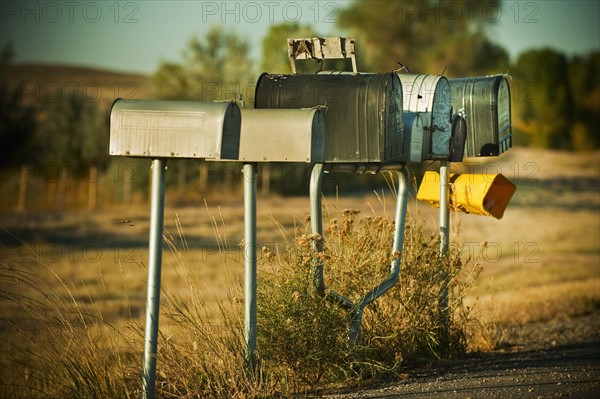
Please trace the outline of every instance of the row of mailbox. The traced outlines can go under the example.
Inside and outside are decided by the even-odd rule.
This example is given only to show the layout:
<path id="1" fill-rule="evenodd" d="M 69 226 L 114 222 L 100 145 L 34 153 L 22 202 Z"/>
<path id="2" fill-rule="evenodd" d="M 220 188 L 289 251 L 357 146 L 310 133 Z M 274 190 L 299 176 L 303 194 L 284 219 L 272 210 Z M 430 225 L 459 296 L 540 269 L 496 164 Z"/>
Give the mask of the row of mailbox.
<path id="1" fill-rule="evenodd" d="M 264 162 L 301 162 L 351 164 L 419 163 L 425 160 L 461 161 L 464 156 L 496 156 L 511 147 L 510 93 L 508 83 L 503 75 L 449 80 L 442 76 L 387 73 L 381 74 L 353 74 L 341 72 L 323 72 L 313 75 L 261 75 L 257 83 L 254 109 L 239 108 L 235 102 L 214 102 L 118 100 L 114 103 L 111 112 L 109 153 L 113 155 L 160 158 L 194 158 Z"/>

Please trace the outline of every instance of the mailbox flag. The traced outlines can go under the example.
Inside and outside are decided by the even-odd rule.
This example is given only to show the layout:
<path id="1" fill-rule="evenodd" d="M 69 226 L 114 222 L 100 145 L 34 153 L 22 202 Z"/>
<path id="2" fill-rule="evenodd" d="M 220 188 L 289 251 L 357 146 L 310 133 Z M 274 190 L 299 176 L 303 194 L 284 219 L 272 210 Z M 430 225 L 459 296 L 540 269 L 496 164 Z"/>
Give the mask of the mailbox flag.
<path id="1" fill-rule="evenodd" d="M 451 191 L 450 200 L 451 208 L 457 209 L 463 212 L 489 216 L 499 219 L 503 217 L 504 212 L 516 190 L 516 186 L 501 174 L 450 174 L 450 187 Z M 417 193 L 417 199 L 436 207 L 440 207 L 440 177 L 438 173 L 433 171 L 427 171 Z"/>

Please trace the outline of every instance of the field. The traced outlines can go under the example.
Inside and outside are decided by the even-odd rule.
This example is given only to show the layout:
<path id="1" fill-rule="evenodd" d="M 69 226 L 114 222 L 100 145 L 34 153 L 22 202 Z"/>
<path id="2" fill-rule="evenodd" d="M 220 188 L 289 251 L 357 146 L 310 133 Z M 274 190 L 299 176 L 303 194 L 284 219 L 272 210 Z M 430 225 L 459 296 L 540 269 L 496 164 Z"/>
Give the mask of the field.
<path id="1" fill-rule="evenodd" d="M 474 327 L 469 330 L 468 351 L 507 350 L 535 345 L 536 336 L 527 326 L 598 314 L 600 303 L 600 152 L 579 154 L 515 148 L 499 158 L 485 163 L 467 163 L 453 166 L 465 172 L 484 171 L 491 173 L 501 172 L 519 186 L 502 220 L 474 215 L 452 214 L 452 241 L 463 243 L 463 256 L 477 259 L 483 268 L 463 302 L 469 306 Z M 40 292 L 85 309 L 92 307 L 101 313 L 103 319 L 124 335 L 132 322 L 143 324 L 146 289 L 147 244 L 149 225 L 147 204 L 136 207 L 114 207 L 95 212 L 80 211 L 21 213 L 3 210 L 0 222 L 0 258 L 2 262 L 1 330 L 0 349 L 10 355 L 19 340 L 30 339 L 33 346 L 45 339 L 45 330 L 29 316 L 22 315 L 23 325 L 5 322 L 16 318 L 22 311 L 15 287 L 9 288 L 15 275 L 7 272 L 18 267 L 36 277 L 29 283 L 38 287 Z M 215 197 L 194 206 L 178 207 L 168 200 L 165 215 L 165 239 L 172 245 L 165 245 L 162 281 L 165 298 L 184 297 L 192 290 L 199 293 L 202 300 L 193 304 L 205 307 L 207 318 L 203 322 L 218 325 L 224 306 L 237 309 L 239 289 L 243 276 L 243 257 L 240 246 L 243 236 L 242 197 L 221 198 Z M 305 230 L 308 198 L 258 198 L 258 246 L 281 257 L 287 241 L 293 241 L 295 229 Z M 355 195 L 344 193 L 325 199 L 325 214 L 337 218 L 344 209 L 357 209 L 361 216 L 373 215 L 393 217 L 394 199 L 392 193 L 384 191 Z M 409 210 L 412 217 L 424 220 L 427 231 L 436 232 L 438 210 L 411 199 Z M 171 320 L 163 317 L 161 321 L 162 340 L 178 330 Z M 3 371 L 0 392 L 9 392 L 10 383 Z M 261 271 L 266 267 L 265 256 L 260 256 Z M 103 348 L 110 351 L 116 348 L 107 343 Z M 38 365 L 26 365 L 33 371 Z M 127 378 L 137 378 L 134 371 Z"/>

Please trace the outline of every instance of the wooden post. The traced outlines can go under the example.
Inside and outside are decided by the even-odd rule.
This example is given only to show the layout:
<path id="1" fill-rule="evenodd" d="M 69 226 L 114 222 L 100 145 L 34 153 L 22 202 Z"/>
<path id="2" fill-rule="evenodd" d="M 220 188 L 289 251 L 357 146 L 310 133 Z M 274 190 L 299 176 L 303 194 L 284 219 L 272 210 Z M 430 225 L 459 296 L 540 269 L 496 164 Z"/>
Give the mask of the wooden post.
<path id="1" fill-rule="evenodd" d="M 17 211 L 21 212 L 25 212 L 28 181 L 29 169 L 27 165 L 22 165 L 20 172 L 19 193 L 17 207 Z"/>

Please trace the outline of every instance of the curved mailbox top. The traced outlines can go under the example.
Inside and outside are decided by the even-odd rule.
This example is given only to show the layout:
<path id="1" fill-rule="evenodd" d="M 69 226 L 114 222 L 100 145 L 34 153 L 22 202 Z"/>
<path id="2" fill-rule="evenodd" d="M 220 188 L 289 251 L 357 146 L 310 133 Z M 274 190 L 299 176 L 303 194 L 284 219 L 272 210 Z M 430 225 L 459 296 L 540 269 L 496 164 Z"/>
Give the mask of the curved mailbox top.
<path id="1" fill-rule="evenodd" d="M 325 150 L 325 115 L 320 109 L 247 109 L 241 108 L 242 121 L 239 160 L 249 162 L 300 162 L 323 163 Z"/>
<path id="2" fill-rule="evenodd" d="M 380 163 L 392 161 L 405 161 L 407 157 L 403 148 L 402 87 L 397 76 L 391 72 L 384 74 L 348 74 L 278 75 L 262 74 L 257 83 L 255 105 L 257 109 L 271 108 L 286 109 L 308 108 L 322 106 L 326 109 L 325 116 L 326 127 L 325 156 L 325 163 Z"/>
<path id="3" fill-rule="evenodd" d="M 430 143 L 429 153 L 424 159 L 447 159 L 450 155 L 450 145 L 452 130 L 452 108 L 450 87 L 448 81 L 445 77 L 437 75 L 398 74 L 403 86 L 404 96 L 404 112 L 427 112 L 429 116 L 423 119 L 424 129 L 428 138 L 426 141 Z"/>
<path id="4" fill-rule="evenodd" d="M 109 155 L 121 156 L 164 158 L 238 159 L 241 123 L 241 118 L 239 106 L 232 102 L 163 101 L 145 100 L 126 100 L 118 99 L 113 104 L 110 114 L 110 132 Z"/>
<path id="5" fill-rule="evenodd" d="M 507 79 L 502 75 L 449 79 L 452 96 L 452 101 L 455 111 L 464 110 L 469 133 L 467 139 L 465 150 L 465 156 L 469 157 L 488 156 L 497 156 L 512 147 L 511 128 L 511 116 L 510 91 Z"/>

